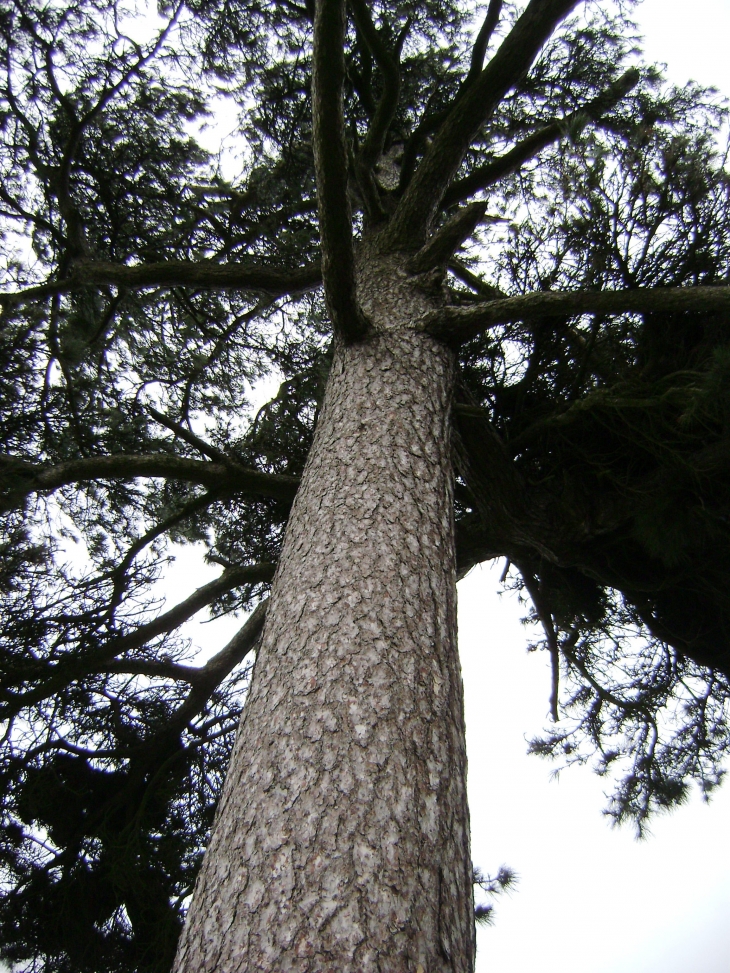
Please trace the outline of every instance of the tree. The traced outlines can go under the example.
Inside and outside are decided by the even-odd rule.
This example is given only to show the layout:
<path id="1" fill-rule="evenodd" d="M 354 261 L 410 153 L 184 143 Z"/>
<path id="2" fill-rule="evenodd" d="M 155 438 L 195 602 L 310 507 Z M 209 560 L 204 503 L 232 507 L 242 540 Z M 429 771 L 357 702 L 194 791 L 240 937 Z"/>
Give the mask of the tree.
<path id="1" fill-rule="evenodd" d="M 461 690 L 455 627 L 455 578 L 486 558 L 504 557 L 542 624 L 553 665 L 553 729 L 534 750 L 619 770 L 612 814 L 643 824 L 651 811 L 681 803 L 689 779 L 714 788 L 728 740 L 728 416 L 730 229 L 727 158 L 717 143 L 726 114 L 707 91 L 666 89 L 655 69 L 638 67 L 627 7 L 565 0 L 534 0 L 518 8 L 492 0 L 477 24 L 458 2 L 178 2 L 143 24 L 121 0 L 83 0 L 62 6 L 29 0 L 2 4 L 2 187 L 6 287 L 2 299 L 3 646 L 0 715 L 4 721 L 2 854 L 7 886 L 0 911 L 4 956 L 32 970 L 169 970 L 189 897 L 198 876 L 175 970 L 471 970 L 474 956 L 473 903 Z M 161 612 L 153 589 L 173 542 L 204 544 L 221 577 Z M 179 626 L 200 610 L 251 613 L 238 634 L 201 666 L 193 664 Z M 228 102 L 240 111 L 235 149 L 212 156 L 202 146 L 204 125 Z M 246 404 L 252 382 L 275 371 L 283 378 L 278 394 L 252 418 Z"/>

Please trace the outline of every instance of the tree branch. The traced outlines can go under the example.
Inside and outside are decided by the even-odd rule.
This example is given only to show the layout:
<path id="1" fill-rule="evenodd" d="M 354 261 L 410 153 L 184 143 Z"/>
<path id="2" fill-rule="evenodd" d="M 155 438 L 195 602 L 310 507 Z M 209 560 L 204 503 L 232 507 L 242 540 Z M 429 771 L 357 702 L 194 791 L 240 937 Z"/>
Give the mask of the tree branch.
<path id="1" fill-rule="evenodd" d="M 106 660 L 147 644 L 154 638 L 179 627 L 195 614 L 210 604 L 220 595 L 244 584 L 269 583 L 273 578 L 276 565 L 268 561 L 252 565 L 235 566 L 225 570 L 219 577 L 195 590 L 190 596 L 153 620 L 119 638 L 110 640 L 100 651 Z"/>
<path id="2" fill-rule="evenodd" d="M 424 327 L 426 332 L 450 345 L 461 344 L 488 328 L 534 316 L 545 317 L 562 317 L 593 313 L 602 314 L 673 312 L 708 312 L 730 310 L 730 287 L 726 285 L 712 286 L 639 289 L 608 291 L 541 292 L 485 302 L 467 308 L 447 307 L 432 313 L 426 320 Z"/>
<path id="3" fill-rule="evenodd" d="M 212 460 L 228 467 L 232 466 L 232 461 L 225 453 L 198 437 L 188 429 L 157 410 L 151 406 L 147 406 L 147 410 L 155 420 L 198 451 Z"/>
<path id="4" fill-rule="evenodd" d="M 623 74 L 616 82 L 594 99 L 562 119 L 557 119 L 528 136 L 506 153 L 483 166 L 477 167 L 466 177 L 456 182 L 445 192 L 442 203 L 446 208 L 464 200 L 474 193 L 487 188 L 506 176 L 516 171 L 526 162 L 533 158 L 543 149 L 563 137 L 570 131 L 597 121 L 609 111 L 637 85 L 640 79 L 640 72 L 635 67 Z"/>
<path id="5" fill-rule="evenodd" d="M 487 202 L 477 202 L 467 206 L 459 211 L 439 229 L 409 262 L 408 269 L 415 274 L 425 273 L 438 266 L 445 266 L 458 248 L 473 232 L 486 213 Z"/>
<path id="6" fill-rule="evenodd" d="M 455 527 L 456 555 L 456 574 L 457 580 L 461 580 L 478 564 L 503 556 L 505 553 L 502 539 L 485 535 L 483 520 L 479 513 L 470 513 L 456 520 Z"/>
<path id="7" fill-rule="evenodd" d="M 253 650 L 261 636 L 263 629 L 269 602 L 268 598 L 260 603 L 243 626 L 224 647 L 200 669 L 189 695 L 179 708 L 172 714 L 167 729 L 173 733 L 179 733 L 192 718 L 199 712 L 213 692 L 226 676 Z"/>
<path id="8" fill-rule="evenodd" d="M 118 479 L 129 480 L 139 477 L 161 477 L 197 483 L 206 486 L 217 494 L 238 494 L 292 501 L 298 487 L 298 477 L 267 473 L 233 464 L 190 459 L 169 454 L 122 454 L 88 457 L 56 464 L 52 466 L 35 464 L 9 456 L 0 456 L 0 482 L 5 496 L 0 499 L 0 513 L 21 505 L 24 498 L 32 493 L 54 491 L 68 484 L 85 481 Z"/>
<path id="9" fill-rule="evenodd" d="M 559 699 L 560 651 L 558 636 L 553 620 L 553 616 L 550 607 L 544 599 L 539 580 L 525 564 L 518 562 L 514 562 L 520 572 L 535 609 L 544 632 L 551 660 L 551 678 L 550 711 L 553 722 L 559 722 L 559 711 L 558 707 Z"/>
<path id="10" fill-rule="evenodd" d="M 132 659 L 114 660 L 99 667 L 99 672 L 123 674 L 135 676 L 140 675 L 156 678 L 187 682 L 193 685 L 200 670 L 199 667 L 184 665 L 162 659 Z"/>
<path id="11" fill-rule="evenodd" d="M 465 81 L 465 85 L 470 85 L 480 74 L 483 68 L 484 59 L 489 42 L 498 24 L 504 0 L 490 0 L 486 16 L 473 47 L 470 69 Z"/>
<path id="12" fill-rule="evenodd" d="M 413 248 L 413 242 L 422 243 L 446 190 L 457 171 L 471 143 L 484 123 L 507 93 L 528 71 L 545 43 L 558 25 L 580 0 L 532 0 L 490 61 L 474 82 L 461 90 L 408 187 L 389 226 L 386 243 L 393 250 Z"/>
<path id="13" fill-rule="evenodd" d="M 531 497 L 525 481 L 507 448 L 483 409 L 471 403 L 454 404 L 452 430 L 456 470 L 466 486 L 469 496 L 468 505 L 476 512 L 462 517 L 457 523 L 457 557 L 459 578 L 479 561 L 502 555 L 515 559 L 520 550 L 536 551 L 549 560 L 555 560 L 556 554 L 551 545 L 555 532 L 543 521 L 542 512 Z"/>
<path id="14" fill-rule="evenodd" d="M 161 660 L 139 659 L 125 659 L 114 661 L 121 654 L 142 647 L 159 635 L 173 631 L 202 609 L 213 602 L 219 595 L 244 584 L 268 582 L 272 580 L 276 565 L 268 563 L 229 568 L 222 575 L 198 589 L 190 596 L 152 621 L 121 637 L 110 639 L 91 654 L 56 665 L 49 676 L 39 685 L 23 693 L 4 692 L 4 699 L 0 707 L 2 719 L 12 718 L 24 708 L 31 706 L 63 690 L 72 682 L 97 672 L 117 672 L 159 675 L 185 680 L 195 686 L 211 684 L 211 665 L 221 658 L 222 653 L 218 653 L 203 667 L 183 666 Z M 229 658 L 234 651 L 231 647 L 237 641 L 235 637 L 227 646 Z"/>
<path id="15" fill-rule="evenodd" d="M 111 285 L 126 289 L 181 286 L 198 288 L 233 289 L 261 291 L 275 297 L 303 292 L 319 285 L 322 280 L 322 272 L 318 264 L 313 263 L 296 270 L 287 271 L 265 266 L 249 266 L 241 264 L 221 264 L 205 261 L 170 261 L 130 266 L 93 261 L 76 261 L 71 276 L 12 293 L 0 294 L 0 306 L 9 307 L 29 301 L 88 287 Z"/>
<path id="16" fill-rule="evenodd" d="M 400 72 L 398 60 L 391 53 L 374 24 L 367 4 L 362 0 L 350 0 L 350 4 L 357 29 L 379 68 L 383 78 L 383 90 L 365 140 L 357 157 L 358 168 L 364 170 L 363 177 L 372 179 L 372 168 L 383 153 L 386 137 L 397 108 L 400 89 Z"/>
<path id="17" fill-rule="evenodd" d="M 473 273 L 457 259 L 453 258 L 448 261 L 448 269 L 460 280 L 478 294 L 481 294 L 485 299 L 492 300 L 501 299 L 507 296 L 497 288 L 483 280 L 477 275 Z"/>
<path id="18" fill-rule="evenodd" d="M 343 106 L 343 87 L 345 75 L 344 47 L 346 23 L 345 0 L 317 0 L 315 10 L 312 88 L 313 133 L 322 256 L 321 267 L 326 301 L 335 332 L 349 342 L 359 340 L 367 332 L 367 323 L 357 303 L 355 281 L 355 268 L 351 218 L 347 189 L 348 168 Z"/>

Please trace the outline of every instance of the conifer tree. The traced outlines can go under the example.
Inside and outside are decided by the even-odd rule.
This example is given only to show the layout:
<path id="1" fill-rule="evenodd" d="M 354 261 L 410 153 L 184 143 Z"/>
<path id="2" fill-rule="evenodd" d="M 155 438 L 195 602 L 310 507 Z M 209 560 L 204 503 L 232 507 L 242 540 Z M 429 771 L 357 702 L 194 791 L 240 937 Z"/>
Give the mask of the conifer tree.
<path id="1" fill-rule="evenodd" d="M 455 626 L 456 579 L 487 559 L 506 558 L 505 580 L 528 598 L 552 662 L 552 728 L 532 749 L 568 762 L 589 760 L 617 781 L 609 812 L 642 828 L 651 812 L 681 804 L 693 779 L 707 792 L 719 783 L 728 736 L 730 597 L 730 175 L 722 133 L 728 114 L 711 91 L 671 87 L 639 57 L 628 0 L 511 2 L 315 0 L 174 0 L 143 12 L 124 0 L 1 0 L 0 203 L 3 248 L 0 338 L 2 654 L 0 658 L 1 954 L 24 971 L 155 973 L 177 972 L 262 970 L 460 973 L 474 969 L 474 921 L 462 699 Z M 161 608 L 156 592 L 174 544 L 202 544 L 219 577 Z M 184 623 L 199 613 L 242 615 L 239 633 L 198 662 L 184 635 Z M 252 410 L 252 387 L 274 374 L 280 388 L 263 408 Z"/>

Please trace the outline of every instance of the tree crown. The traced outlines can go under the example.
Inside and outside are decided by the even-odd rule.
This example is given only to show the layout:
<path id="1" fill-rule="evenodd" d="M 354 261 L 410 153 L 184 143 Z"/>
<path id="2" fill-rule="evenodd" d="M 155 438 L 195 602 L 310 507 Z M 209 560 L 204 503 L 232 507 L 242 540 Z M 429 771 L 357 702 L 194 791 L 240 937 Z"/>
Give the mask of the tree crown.
<path id="1" fill-rule="evenodd" d="M 692 777 L 708 792 L 721 778 L 720 760 L 728 742 L 728 491 L 730 210 L 724 108 L 708 90 L 668 87 L 656 69 L 641 65 L 627 4 L 582 5 L 573 0 L 492 1 L 475 16 L 459 2 L 180 2 L 139 13 L 121 0 L 28 1 L 0 6 L 0 204 L 4 250 L 0 357 L 3 649 L 0 686 L 6 892 L 0 911 L 5 956 L 33 970 L 167 970 L 212 820 L 291 503 L 308 454 L 335 341 L 366 341 L 371 325 L 357 301 L 358 262 L 368 246 L 397 256 L 433 302 L 433 314 L 420 325 L 454 348 L 459 376 L 453 408 L 458 569 L 500 556 L 541 623 L 553 662 L 552 708 L 561 718 L 534 750 L 620 770 L 609 813 L 643 824 L 651 811 L 681 803 Z M 202 544 L 221 576 L 163 610 L 154 592 L 172 543 Z M 238 635 L 202 665 L 195 661 L 181 626 L 195 614 L 254 610 Z M 272 400 L 254 411 L 252 387 L 271 374 L 281 381 Z"/>

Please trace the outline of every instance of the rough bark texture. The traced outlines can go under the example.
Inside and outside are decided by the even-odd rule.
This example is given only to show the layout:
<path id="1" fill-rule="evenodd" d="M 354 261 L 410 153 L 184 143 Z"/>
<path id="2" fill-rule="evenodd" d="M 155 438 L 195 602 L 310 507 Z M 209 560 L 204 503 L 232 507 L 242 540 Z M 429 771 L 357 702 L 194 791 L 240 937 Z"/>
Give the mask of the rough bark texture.
<path id="1" fill-rule="evenodd" d="M 360 302 L 378 331 L 363 342 L 337 351 L 310 459 L 291 515 L 254 676 L 210 846 L 198 882 L 175 968 L 177 972 L 292 971 L 311 973 L 464 973 L 473 969 L 474 936 L 461 676 L 456 647 L 456 597 L 448 420 L 452 366 L 450 353 L 416 327 L 431 308 L 390 256 L 360 275 Z"/>

